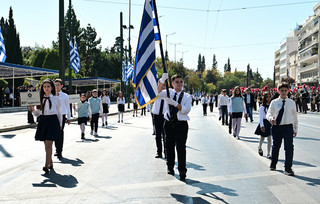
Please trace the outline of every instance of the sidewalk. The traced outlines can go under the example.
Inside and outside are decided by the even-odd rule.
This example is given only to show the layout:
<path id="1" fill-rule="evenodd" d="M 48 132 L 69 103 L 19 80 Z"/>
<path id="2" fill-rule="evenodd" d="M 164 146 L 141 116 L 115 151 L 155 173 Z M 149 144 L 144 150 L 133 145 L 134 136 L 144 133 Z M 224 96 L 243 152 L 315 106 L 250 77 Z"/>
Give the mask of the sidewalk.
<path id="1" fill-rule="evenodd" d="M 35 124 L 31 124 L 27 123 L 27 111 L 20 111 L 22 112 L 6 113 L 0 113 L 0 122 L 1 120 L 0 127 L 0 134 L 1 132 L 5 132 L 22 129 L 34 127 L 38 126 Z M 116 104 L 111 104 L 110 108 L 109 109 L 109 115 L 115 115 L 118 113 L 117 106 Z M 128 109 L 128 104 L 125 104 L 125 112 L 129 112 L 133 110 L 133 105 L 134 104 L 130 103 L 130 109 Z M 75 121 L 77 120 L 77 116 L 75 113 L 71 119 L 71 121 Z"/>

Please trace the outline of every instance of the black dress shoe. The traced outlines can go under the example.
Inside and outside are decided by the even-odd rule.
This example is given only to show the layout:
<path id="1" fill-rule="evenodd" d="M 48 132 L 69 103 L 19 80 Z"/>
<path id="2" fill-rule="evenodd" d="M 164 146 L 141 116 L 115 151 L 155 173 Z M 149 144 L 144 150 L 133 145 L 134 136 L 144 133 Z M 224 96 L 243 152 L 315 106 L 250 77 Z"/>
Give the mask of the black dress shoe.
<path id="1" fill-rule="evenodd" d="M 174 175 L 174 170 L 172 169 L 168 169 L 167 172 L 168 174 L 173 175 Z"/>
<path id="2" fill-rule="evenodd" d="M 57 157 L 58 159 L 62 159 L 62 154 L 58 154 Z"/>
<path id="3" fill-rule="evenodd" d="M 156 158 L 162 158 L 162 155 L 157 154 L 155 157 Z"/>
<path id="4" fill-rule="evenodd" d="M 181 181 L 185 181 L 186 175 L 186 173 L 184 172 L 180 172 L 179 176 L 180 174 L 180 179 Z"/>
<path id="5" fill-rule="evenodd" d="M 58 153 L 55 153 L 54 156 L 58 156 Z"/>
<path id="6" fill-rule="evenodd" d="M 43 167 L 43 172 L 44 170 L 45 174 L 49 174 L 49 169 L 47 167 Z"/>

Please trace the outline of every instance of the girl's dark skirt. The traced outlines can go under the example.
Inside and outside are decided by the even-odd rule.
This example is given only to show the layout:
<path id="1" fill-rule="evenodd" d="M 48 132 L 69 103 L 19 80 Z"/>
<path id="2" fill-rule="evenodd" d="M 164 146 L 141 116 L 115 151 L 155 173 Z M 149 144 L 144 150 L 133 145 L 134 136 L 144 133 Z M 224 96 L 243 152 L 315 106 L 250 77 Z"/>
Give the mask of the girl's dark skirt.
<path id="1" fill-rule="evenodd" d="M 124 104 L 118 104 L 118 111 L 120 112 L 124 112 Z"/>
<path id="2" fill-rule="evenodd" d="M 255 133 L 253 134 L 260 135 L 263 137 L 267 137 L 271 135 L 271 123 L 266 119 L 264 119 L 263 122 L 265 128 L 265 132 L 262 132 L 261 130 L 260 123 L 256 129 Z"/>
<path id="3" fill-rule="evenodd" d="M 232 118 L 242 118 L 242 114 L 244 113 L 240 112 L 235 112 L 233 113 L 232 114 Z"/>
<path id="4" fill-rule="evenodd" d="M 59 138 L 61 133 L 59 121 L 57 115 L 41 115 L 40 117 L 35 136 L 35 140 L 39 141 L 43 141 L 47 140 L 54 141 L 58 138 Z"/>
<path id="5" fill-rule="evenodd" d="M 134 103 L 133 105 L 135 110 L 139 109 L 138 108 L 138 107 L 137 103 Z"/>
<path id="6" fill-rule="evenodd" d="M 79 125 L 83 123 L 86 125 L 87 125 L 88 117 L 79 117 L 78 119 L 78 123 Z"/>
<path id="7" fill-rule="evenodd" d="M 102 103 L 103 109 L 103 113 L 109 113 L 109 111 L 108 104 L 106 103 Z"/>

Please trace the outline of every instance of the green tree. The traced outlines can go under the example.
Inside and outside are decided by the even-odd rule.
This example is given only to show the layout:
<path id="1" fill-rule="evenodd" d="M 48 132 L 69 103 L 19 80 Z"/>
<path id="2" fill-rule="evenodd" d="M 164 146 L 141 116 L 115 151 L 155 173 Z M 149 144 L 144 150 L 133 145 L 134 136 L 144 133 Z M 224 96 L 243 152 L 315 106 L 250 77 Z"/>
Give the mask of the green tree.
<path id="1" fill-rule="evenodd" d="M 218 67 L 218 63 L 216 59 L 216 55 L 214 53 L 213 58 L 213 62 L 212 67 L 213 69 L 217 69 Z"/>
<path id="2" fill-rule="evenodd" d="M 99 54 L 100 50 L 96 47 L 101 43 L 101 38 L 97 38 L 97 33 L 95 29 L 89 24 L 86 28 L 82 28 L 82 33 L 80 37 L 80 48 L 79 48 L 81 51 L 80 56 L 82 61 L 81 60 L 81 64 L 80 73 L 88 76 L 92 76 L 96 73 L 95 72 L 92 68 L 94 55 Z"/>
<path id="3" fill-rule="evenodd" d="M 36 67 L 42 67 L 43 63 L 48 51 L 46 50 L 48 49 L 42 48 L 36 48 L 36 49 L 32 54 L 30 57 L 31 62 L 31 66 Z"/>
<path id="4" fill-rule="evenodd" d="M 201 67 L 201 72 L 202 72 L 206 69 L 205 56 L 202 56 Z"/>
<path id="5" fill-rule="evenodd" d="M 110 52 L 113 53 L 120 53 L 121 49 L 121 39 L 119 35 L 117 38 L 116 36 L 115 43 L 111 49 Z M 123 42 L 124 42 L 123 38 L 122 41 Z"/>
<path id="6" fill-rule="evenodd" d="M 23 64 L 22 53 L 20 45 L 20 40 L 19 33 L 17 33 L 16 26 L 14 22 L 13 16 L 13 12 L 12 7 L 10 7 L 9 12 L 9 19 L 4 21 L 3 17 L 1 18 L 0 23 L 1 28 L 3 33 L 5 47 L 6 49 L 6 56 L 7 54 L 6 62 L 10 63 L 19 64 Z"/>
<path id="7" fill-rule="evenodd" d="M 253 81 L 252 79 L 251 83 L 253 86 L 254 87 L 261 87 L 261 85 L 263 81 L 263 79 L 258 70 L 258 67 L 257 70 L 254 74 L 253 72 Z"/>
<path id="8" fill-rule="evenodd" d="M 201 71 L 202 69 L 202 61 L 201 54 L 199 54 L 198 59 L 197 71 L 199 72 L 203 72 Z"/>
<path id="9" fill-rule="evenodd" d="M 44 59 L 42 67 L 45 68 L 59 70 L 60 66 L 59 65 L 59 56 L 58 51 L 54 49 L 49 49 Z"/>
<path id="10" fill-rule="evenodd" d="M 273 85 L 273 80 L 269 78 L 268 78 L 264 80 L 261 84 L 260 88 L 262 88 L 266 85 L 268 85 L 269 88 L 275 88 Z"/>
<path id="11" fill-rule="evenodd" d="M 227 71 L 231 72 L 231 67 L 230 58 L 228 58 L 227 65 Z"/>

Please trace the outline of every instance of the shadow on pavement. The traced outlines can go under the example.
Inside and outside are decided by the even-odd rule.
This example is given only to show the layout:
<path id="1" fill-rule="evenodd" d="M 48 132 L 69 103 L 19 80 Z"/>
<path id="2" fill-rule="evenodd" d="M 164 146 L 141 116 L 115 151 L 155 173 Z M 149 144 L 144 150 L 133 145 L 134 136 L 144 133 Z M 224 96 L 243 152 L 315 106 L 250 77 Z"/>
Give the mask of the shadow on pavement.
<path id="1" fill-rule="evenodd" d="M 85 138 L 87 139 L 80 140 L 75 142 L 86 143 L 97 142 L 100 140 L 98 139 L 91 139 Z"/>
<path id="2" fill-rule="evenodd" d="M 199 171 L 206 171 L 206 170 L 203 166 L 188 162 L 187 161 L 186 166 L 187 168 L 191 168 Z"/>
<path id="3" fill-rule="evenodd" d="M 306 177 L 297 175 L 295 175 L 295 178 L 305 181 L 307 181 L 307 185 L 314 186 L 320 185 L 320 179 Z"/>
<path id="4" fill-rule="evenodd" d="M 73 166 L 80 166 L 85 163 L 80 159 L 76 158 L 76 160 L 74 160 L 63 157 L 63 158 L 60 159 L 60 162 L 63 164 L 71 164 Z M 54 163 L 56 163 L 55 161 Z"/>
<path id="5" fill-rule="evenodd" d="M 12 157 L 12 155 L 6 151 L 4 147 L 0 144 L 0 152 L 2 152 L 3 153 L 5 157 Z"/>
<path id="6" fill-rule="evenodd" d="M 305 140 L 316 141 L 320 141 L 320 139 L 313 138 L 303 137 L 298 137 L 298 136 L 294 139 Z"/>
<path id="7" fill-rule="evenodd" d="M 115 126 L 109 125 L 106 127 L 104 128 L 108 129 L 117 129 L 119 127 Z"/>
<path id="8" fill-rule="evenodd" d="M 111 139 L 113 137 L 109 136 L 95 136 L 95 138 L 107 139 Z M 99 140 L 98 139 L 98 141 L 99 141 Z"/>
<path id="9" fill-rule="evenodd" d="M 186 179 L 185 182 L 186 184 L 191 186 L 194 187 L 200 188 L 200 191 L 197 192 L 197 194 L 205 196 L 216 201 L 219 201 L 223 203 L 229 203 L 224 200 L 224 199 L 219 197 L 214 193 L 221 193 L 228 196 L 238 196 L 238 195 L 235 190 L 228 188 L 223 187 L 219 185 L 209 184 L 211 183 L 205 183 L 198 181 L 190 179 Z M 192 203 L 211 203 L 199 197 L 192 197 L 183 195 L 175 194 L 171 194 L 171 196 L 175 198 L 178 201 L 182 203 L 186 203 L 191 201 L 195 201 Z"/>
<path id="10" fill-rule="evenodd" d="M 17 135 L 15 134 L 6 134 L 4 135 L 0 135 L 3 137 L 7 139 L 11 139 Z"/>
<path id="11" fill-rule="evenodd" d="M 317 167 L 311 164 L 306 163 L 298 161 L 293 161 L 293 165 L 297 165 L 311 167 Z M 280 162 L 283 162 L 284 164 L 285 160 L 281 159 L 277 160 Z"/>
<path id="12" fill-rule="evenodd" d="M 200 150 L 193 148 L 189 146 L 187 146 L 185 147 L 196 151 L 200 151 Z"/>
<path id="13" fill-rule="evenodd" d="M 211 203 L 205 200 L 200 197 L 192 197 L 184 195 L 177 194 L 171 193 L 171 196 L 176 199 L 177 202 L 184 203 L 192 203 L 205 204 L 209 204 Z"/>
<path id="14" fill-rule="evenodd" d="M 77 186 L 78 182 L 76 178 L 74 176 L 70 175 L 62 175 L 57 173 L 53 170 L 51 170 L 49 174 L 45 174 L 42 176 L 47 177 L 41 183 L 37 184 L 38 183 L 32 183 L 33 187 L 55 187 L 60 186 L 66 188 L 73 188 Z"/>

